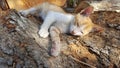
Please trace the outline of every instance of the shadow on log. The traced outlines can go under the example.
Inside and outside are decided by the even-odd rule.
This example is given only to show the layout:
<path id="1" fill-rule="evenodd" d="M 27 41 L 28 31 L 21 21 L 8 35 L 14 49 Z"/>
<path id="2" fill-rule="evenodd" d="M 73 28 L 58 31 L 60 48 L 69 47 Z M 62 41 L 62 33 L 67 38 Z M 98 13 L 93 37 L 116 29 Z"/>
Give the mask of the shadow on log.
<path id="1" fill-rule="evenodd" d="M 97 24 L 103 27 L 104 29 L 104 31 L 99 33 L 91 33 L 86 36 L 82 38 L 78 37 L 74 37 L 66 34 L 62 34 L 62 41 L 63 45 L 62 52 L 59 57 L 51 57 L 49 54 L 49 48 L 51 45 L 50 39 L 49 37 L 45 39 L 39 37 L 38 35 L 39 25 L 42 24 L 39 18 L 33 17 L 33 16 L 26 18 L 22 16 L 17 11 L 13 10 L 8 10 L 10 11 L 1 12 L 2 16 L 0 16 L 0 68 L 11 68 L 9 67 L 16 68 L 61 68 L 112 68 L 110 67 L 115 68 L 120 67 L 120 23 L 120 13 L 112 12 L 95 12 L 91 17 L 91 18 L 95 24 Z M 109 18 L 108 16 L 109 14 Z"/>

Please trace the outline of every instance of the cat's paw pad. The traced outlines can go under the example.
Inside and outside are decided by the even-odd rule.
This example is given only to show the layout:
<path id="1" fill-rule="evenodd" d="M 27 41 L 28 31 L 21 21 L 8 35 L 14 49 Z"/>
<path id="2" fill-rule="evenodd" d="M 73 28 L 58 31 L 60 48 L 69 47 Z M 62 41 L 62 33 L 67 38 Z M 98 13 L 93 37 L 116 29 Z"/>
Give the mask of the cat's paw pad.
<path id="1" fill-rule="evenodd" d="M 48 37 L 49 33 L 48 31 L 44 29 L 40 29 L 39 32 L 39 36 L 43 38 L 44 38 Z"/>
<path id="2" fill-rule="evenodd" d="M 24 16 L 26 16 L 30 13 L 26 10 L 21 10 L 18 12 Z"/>
<path id="3" fill-rule="evenodd" d="M 61 45 L 59 44 L 52 44 L 52 47 L 50 53 L 51 51 L 51 55 L 56 57 L 57 56 L 60 54 Z"/>

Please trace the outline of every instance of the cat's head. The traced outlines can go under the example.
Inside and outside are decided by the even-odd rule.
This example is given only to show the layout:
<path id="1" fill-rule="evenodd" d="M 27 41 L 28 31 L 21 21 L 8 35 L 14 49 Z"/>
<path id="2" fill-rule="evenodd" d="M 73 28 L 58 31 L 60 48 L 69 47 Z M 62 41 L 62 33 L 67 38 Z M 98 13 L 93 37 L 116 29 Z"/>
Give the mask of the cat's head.
<path id="1" fill-rule="evenodd" d="M 87 34 L 92 31 L 92 30 L 94 26 L 94 25 L 89 17 L 89 15 L 93 12 L 93 8 L 94 7 L 90 6 L 86 8 L 79 13 L 75 15 L 74 21 L 75 22 L 71 23 L 70 29 L 70 33 L 73 35 L 78 36 L 83 36 Z"/>

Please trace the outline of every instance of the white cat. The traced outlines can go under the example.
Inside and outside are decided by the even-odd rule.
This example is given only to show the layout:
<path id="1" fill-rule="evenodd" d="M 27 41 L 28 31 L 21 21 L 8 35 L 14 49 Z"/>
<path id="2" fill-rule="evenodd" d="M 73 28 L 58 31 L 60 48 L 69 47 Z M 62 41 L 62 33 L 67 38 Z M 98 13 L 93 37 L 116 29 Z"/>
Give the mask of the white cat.
<path id="1" fill-rule="evenodd" d="M 86 35 L 87 34 L 93 29 L 94 25 L 89 17 L 89 16 L 92 12 L 93 11 L 93 7 L 90 6 L 81 11 L 80 13 L 76 14 L 72 14 L 64 12 L 65 11 L 61 8 L 55 5 L 45 2 L 45 3 L 39 5 L 26 10 L 20 11 L 22 14 L 26 16 L 26 15 L 31 14 L 36 14 L 40 16 L 44 21 L 40 28 L 39 33 L 40 37 L 46 38 L 50 33 L 50 35 L 52 42 L 51 55 L 54 56 L 58 56 L 60 52 L 61 46 L 59 34 L 60 36 L 60 33 L 69 33 L 76 36 L 81 36 L 81 37 Z"/>

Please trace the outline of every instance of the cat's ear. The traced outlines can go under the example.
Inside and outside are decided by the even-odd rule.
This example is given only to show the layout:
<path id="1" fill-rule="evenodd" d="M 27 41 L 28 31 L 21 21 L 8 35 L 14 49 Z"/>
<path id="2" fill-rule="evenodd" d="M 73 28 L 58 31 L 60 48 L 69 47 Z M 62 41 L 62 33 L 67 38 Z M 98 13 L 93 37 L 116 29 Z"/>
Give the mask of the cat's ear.
<path id="1" fill-rule="evenodd" d="M 98 25 L 94 24 L 91 32 L 103 32 L 104 30 L 104 28 Z"/>
<path id="2" fill-rule="evenodd" d="M 88 7 L 84 9 L 80 12 L 81 15 L 88 16 L 93 12 L 94 8 L 91 6 Z"/>

